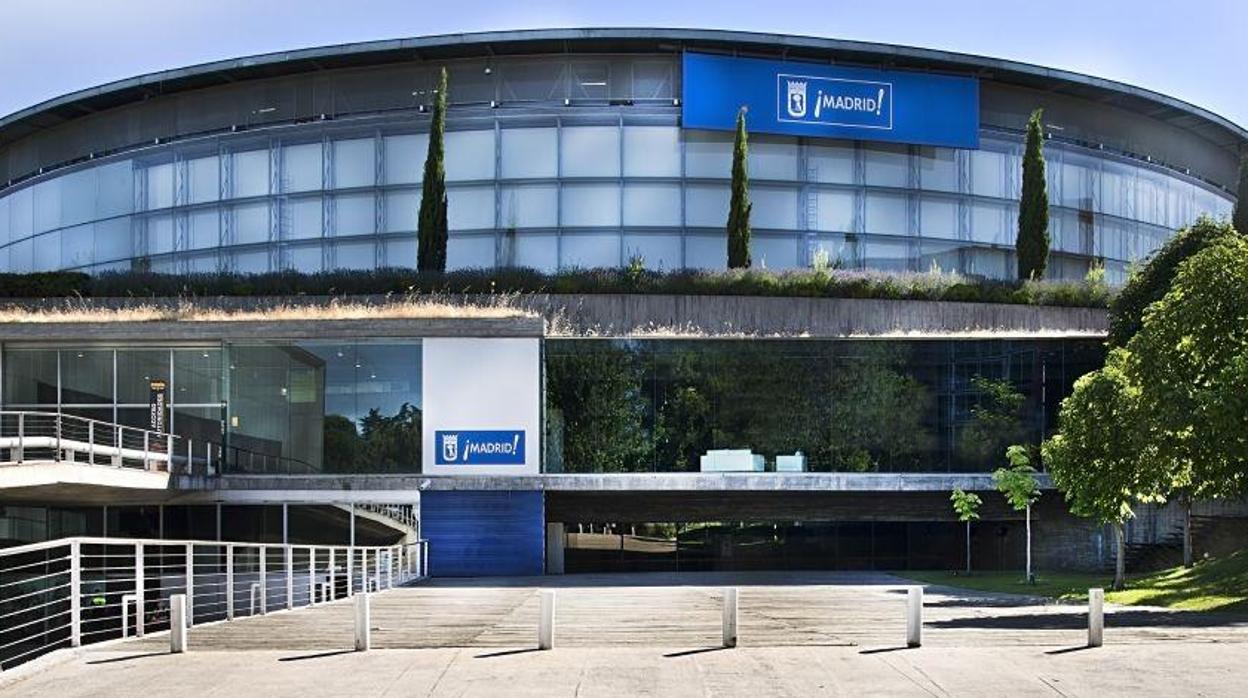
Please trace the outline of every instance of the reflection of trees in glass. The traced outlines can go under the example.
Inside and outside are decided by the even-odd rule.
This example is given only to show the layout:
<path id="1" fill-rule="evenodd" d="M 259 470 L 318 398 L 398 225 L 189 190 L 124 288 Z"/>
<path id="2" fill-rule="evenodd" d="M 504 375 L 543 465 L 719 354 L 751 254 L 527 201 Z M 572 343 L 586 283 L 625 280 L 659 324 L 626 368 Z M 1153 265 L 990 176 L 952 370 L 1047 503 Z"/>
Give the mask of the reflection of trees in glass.
<path id="1" fill-rule="evenodd" d="M 937 439 L 927 420 L 935 411 L 936 403 L 931 391 L 918 380 L 902 372 L 899 367 L 906 358 L 901 352 L 893 352 L 881 346 L 870 349 L 865 356 L 838 363 L 831 384 L 832 402 L 829 418 L 831 432 L 827 456 L 830 470 L 859 472 L 876 471 L 907 471 L 931 469 L 932 463 L 926 462 L 935 450 Z"/>
<path id="2" fill-rule="evenodd" d="M 956 449 L 964 470 L 989 470 L 1008 444 L 1028 442 L 1029 436 L 1025 423 L 1025 396 L 1007 379 L 994 379 L 976 375 L 970 382 L 979 394 L 977 403 L 970 411 L 970 420 L 959 429 Z"/>
<path id="3" fill-rule="evenodd" d="M 548 408 L 562 413 L 562 471 L 567 472 L 624 472 L 647 470 L 652 462 L 652 443 L 644 423 L 649 406 L 642 393 L 645 366 L 633 350 L 621 345 L 595 342 L 576 345 L 569 353 L 550 357 L 547 363 Z"/>
<path id="4" fill-rule="evenodd" d="M 344 415 L 326 415 L 324 425 L 324 451 L 327 472 L 415 472 L 421 460 L 421 411 L 406 401 L 393 416 L 384 415 L 376 408 L 370 409 L 367 415 L 359 420 L 359 427 Z"/>

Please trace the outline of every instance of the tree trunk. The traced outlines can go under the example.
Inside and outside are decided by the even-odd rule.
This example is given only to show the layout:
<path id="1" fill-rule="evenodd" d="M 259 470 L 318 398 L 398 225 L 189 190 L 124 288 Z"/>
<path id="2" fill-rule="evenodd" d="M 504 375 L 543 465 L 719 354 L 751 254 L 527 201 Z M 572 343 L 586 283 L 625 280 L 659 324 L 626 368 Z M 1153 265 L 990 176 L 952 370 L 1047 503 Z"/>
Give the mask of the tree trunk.
<path id="1" fill-rule="evenodd" d="M 1183 547 L 1183 563 L 1184 567 L 1191 567 L 1193 563 L 1193 551 L 1191 511 L 1192 507 L 1190 495 L 1184 497 Z"/>
<path id="2" fill-rule="evenodd" d="M 1125 585 L 1125 535 L 1123 523 L 1119 522 L 1114 524 L 1116 543 L 1115 577 L 1113 584 L 1113 590 L 1122 590 Z"/>
<path id="3" fill-rule="evenodd" d="M 1030 504 L 1026 509 L 1026 579 L 1029 584 L 1034 584 L 1035 582 L 1032 571 L 1031 540 Z"/>
<path id="4" fill-rule="evenodd" d="M 971 523 L 968 519 L 965 526 L 966 532 L 966 574 L 970 575 L 972 567 L 971 566 Z"/>

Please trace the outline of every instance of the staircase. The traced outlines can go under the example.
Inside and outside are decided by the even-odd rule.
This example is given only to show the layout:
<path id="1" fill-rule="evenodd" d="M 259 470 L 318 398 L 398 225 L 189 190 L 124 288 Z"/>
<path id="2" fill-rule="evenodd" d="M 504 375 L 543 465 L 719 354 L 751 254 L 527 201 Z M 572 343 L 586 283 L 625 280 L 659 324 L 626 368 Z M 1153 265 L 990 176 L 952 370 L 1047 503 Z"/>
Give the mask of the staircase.
<path id="1" fill-rule="evenodd" d="M 1242 548 L 1248 528 L 1248 519 L 1217 516 L 1202 516 L 1193 514 L 1191 518 L 1193 549 L 1194 558 L 1198 559 L 1205 555 L 1222 555 Z M 1183 564 L 1183 532 L 1181 523 L 1155 543 L 1135 543 L 1126 545 L 1126 559 L 1127 569 L 1133 571 L 1153 571 Z"/>

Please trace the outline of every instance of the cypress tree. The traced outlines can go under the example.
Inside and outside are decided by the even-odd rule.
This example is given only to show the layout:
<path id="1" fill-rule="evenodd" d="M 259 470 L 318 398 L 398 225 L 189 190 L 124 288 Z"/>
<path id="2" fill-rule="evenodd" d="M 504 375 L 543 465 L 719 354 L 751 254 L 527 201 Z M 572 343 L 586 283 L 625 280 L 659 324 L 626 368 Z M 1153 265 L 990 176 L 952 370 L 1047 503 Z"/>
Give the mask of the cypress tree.
<path id="1" fill-rule="evenodd" d="M 1038 109 L 1031 114 L 1027 124 L 1024 156 L 1022 166 L 1022 183 L 1016 244 L 1019 278 L 1023 280 L 1043 278 L 1047 266 L 1050 244 L 1049 231 L 1049 209 L 1043 149 L 1042 110 Z"/>
<path id="2" fill-rule="evenodd" d="M 728 264 L 729 268 L 749 268 L 751 264 L 750 249 L 751 232 L 749 219 L 752 206 L 749 200 L 747 163 L 748 147 L 745 120 L 745 107 L 738 111 L 733 156 L 730 207 L 727 224 Z"/>
<path id="3" fill-rule="evenodd" d="M 425 162 L 418 225 L 418 255 L 417 266 L 420 271 L 431 271 L 444 272 L 446 267 L 448 226 L 447 219 L 447 199 L 445 183 L 444 144 L 445 121 L 447 105 L 447 73 L 444 67 L 440 73 L 434 104 L 427 154 Z"/>
<path id="4" fill-rule="evenodd" d="M 1232 223 L 1235 229 L 1242 235 L 1248 236 L 1248 153 L 1241 158 L 1239 173 L 1239 178 L 1237 190 L 1237 199 L 1232 218 Z"/>

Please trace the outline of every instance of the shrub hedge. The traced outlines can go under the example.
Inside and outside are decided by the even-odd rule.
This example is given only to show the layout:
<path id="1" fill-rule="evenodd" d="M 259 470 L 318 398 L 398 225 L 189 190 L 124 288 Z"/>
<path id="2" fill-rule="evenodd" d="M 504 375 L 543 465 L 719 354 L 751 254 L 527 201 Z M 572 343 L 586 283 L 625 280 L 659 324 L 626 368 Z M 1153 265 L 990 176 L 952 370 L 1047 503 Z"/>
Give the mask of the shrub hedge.
<path id="1" fill-rule="evenodd" d="M 175 275 L 136 271 L 108 273 L 95 276 L 74 272 L 51 272 L 21 275 L 0 273 L 0 298 L 49 298 L 270 296 L 450 293 L 665 294 L 848 298 L 949 301 L 1105 308 L 1110 294 L 1105 284 L 1095 279 L 1083 281 L 1013 281 L 991 280 L 940 273 L 899 273 L 814 269 L 786 271 L 752 270 L 654 272 L 633 267 L 620 269 L 567 270 L 549 274 L 526 268 L 459 270 L 445 273 L 423 272 L 405 268 L 307 273 L 288 271 L 259 274 L 197 274 Z"/>

